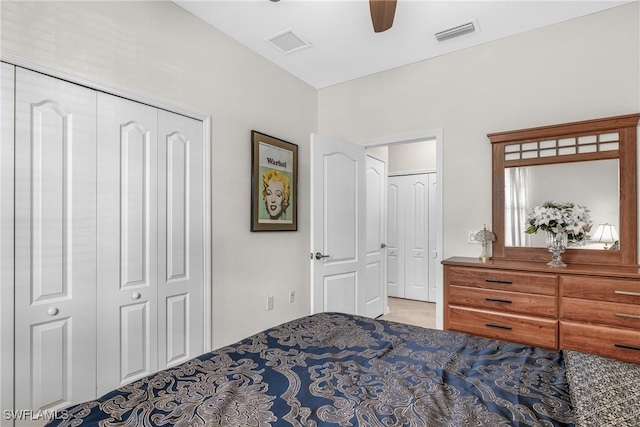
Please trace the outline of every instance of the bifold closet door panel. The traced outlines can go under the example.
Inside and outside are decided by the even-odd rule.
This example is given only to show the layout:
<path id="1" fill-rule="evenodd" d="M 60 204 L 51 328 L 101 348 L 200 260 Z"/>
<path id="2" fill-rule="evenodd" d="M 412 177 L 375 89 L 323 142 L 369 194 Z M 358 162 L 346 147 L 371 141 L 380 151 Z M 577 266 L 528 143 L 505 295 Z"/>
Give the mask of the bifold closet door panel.
<path id="1" fill-rule="evenodd" d="M 429 173 L 427 176 L 429 189 L 428 194 L 428 242 L 428 249 L 427 253 L 428 263 L 428 301 L 432 302 L 436 302 L 437 298 L 436 279 L 436 273 L 438 265 L 437 260 L 437 231 L 439 227 L 437 211 L 438 202 L 437 197 L 437 186 L 436 173 Z"/>
<path id="2" fill-rule="evenodd" d="M 406 283 L 405 294 L 407 298 L 423 301 L 429 301 L 428 265 L 429 245 L 429 190 L 428 175 L 424 174 L 410 175 L 405 177 L 405 208 L 405 279 Z"/>
<path id="3" fill-rule="evenodd" d="M 435 276 L 435 271 L 431 272 L 433 263 L 432 250 L 435 246 L 435 234 L 429 232 L 435 217 L 433 213 L 435 196 L 435 174 L 422 174 L 395 176 L 389 177 L 388 196 L 388 295 L 393 296 L 423 301 L 435 301 L 435 294 L 433 287 Z"/>
<path id="4" fill-rule="evenodd" d="M 203 353 L 204 315 L 203 281 L 204 263 L 204 202 L 205 198 L 203 185 L 204 167 L 203 122 L 159 109 L 158 114 L 158 307 L 158 370 L 178 364 Z"/>
<path id="5" fill-rule="evenodd" d="M 98 96 L 98 154 L 97 176 L 98 212 L 97 227 L 98 249 L 97 280 L 98 316 L 98 395 L 157 371 L 157 216 L 157 109 L 100 92 Z"/>
<path id="6" fill-rule="evenodd" d="M 89 89 L 18 68 L 16 72 L 15 205 L 15 409 L 51 410 L 60 409 L 72 403 L 95 397 L 96 345 L 96 93 Z"/>
<path id="7" fill-rule="evenodd" d="M 13 409 L 13 378 L 14 368 L 13 364 L 14 298 L 14 145 L 15 66 L 5 63 L 0 63 L 0 96 L 0 216 L 0 379 L 0 408 Z"/>
<path id="8" fill-rule="evenodd" d="M 393 176 L 388 178 L 388 185 L 387 220 L 388 224 L 387 231 L 387 288 L 388 296 L 393 297 L 405 298 L 405 279 L 404 256 L 405 251 L 404 244 L 404 198 L 402 194 L 403 190 L 402 182 L 404 177 L 400 176 Z"/>

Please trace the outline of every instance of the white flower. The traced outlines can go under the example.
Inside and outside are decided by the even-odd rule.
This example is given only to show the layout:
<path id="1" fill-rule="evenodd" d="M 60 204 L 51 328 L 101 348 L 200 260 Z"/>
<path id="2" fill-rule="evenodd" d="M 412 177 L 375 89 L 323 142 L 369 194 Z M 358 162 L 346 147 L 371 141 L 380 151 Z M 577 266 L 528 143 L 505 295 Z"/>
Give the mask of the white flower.
<path id="1" fill-rule="evenodd" d="M 590 217 L 590 212 L 585 206 L 577 205 L 571 202 L 567 203 L 547 202 L 540 206 L 536 206 L 529 214 L 527 220 L 529 225 L 525 232 L 529 234 L 534 234 L 540 229 L 554 233 L 565 232 L 568 234 L 568 239 L 569 243 L 580 244 L 584 242 L 587 238 L 592 225 Z"/>

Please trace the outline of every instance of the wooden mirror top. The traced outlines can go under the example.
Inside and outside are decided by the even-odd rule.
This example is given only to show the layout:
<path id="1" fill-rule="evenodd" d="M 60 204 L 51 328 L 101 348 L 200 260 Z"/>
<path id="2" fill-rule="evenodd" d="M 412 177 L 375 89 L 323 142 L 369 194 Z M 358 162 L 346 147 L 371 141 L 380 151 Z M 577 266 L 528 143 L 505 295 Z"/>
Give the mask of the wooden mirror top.
<path id="1" fill-rule="evenodd" d="M 637 128 L 640 114 L 626 115 L 489 134 L 493 152 L 493 219 L 492 230 L 496 235 L 496 240 L 493 244 L 493 258 L 513 260 L 530 260 L 548 261 L 551 255 L 546 248 L 505 246 L 505 169 L 513 167 L 557 164 L 608 159 L 619 159 L 619 221 L 620 251 L 603 251 L 574 249 L 568 248 L 561 258 L 567 263 L 625 265 L 637 265 L 637 134 Z"/>

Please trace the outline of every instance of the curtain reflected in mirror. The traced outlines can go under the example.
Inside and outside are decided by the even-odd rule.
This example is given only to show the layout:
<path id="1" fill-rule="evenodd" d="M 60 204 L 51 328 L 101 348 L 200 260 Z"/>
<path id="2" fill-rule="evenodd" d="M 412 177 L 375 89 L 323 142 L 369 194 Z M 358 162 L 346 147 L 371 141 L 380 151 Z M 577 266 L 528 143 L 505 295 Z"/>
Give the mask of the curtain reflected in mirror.
<path id="1" fill-rule="evenodd" d="M 619 218 L 619 174 L 618 159 L 603 160 L 509 168 L 505 168 L 505 203 L 504 208 L 505 246 L 516 247 L 546 247 L 544 233 L 529 235 L 525 233 L 527 226 L 527 215 L 534 207 L 539 206 L 548 201 L 569 202 L 586 206 L 590 211 L 593 224 L 591 233 L 594 235 L 600 224 L 609 224 L 618 230 Z M 613 242 L 606 246 L 594 239 L 579 249 L 616 250 L 619 246 Z"/>
<path id="2" fill-rule="evenodd" d="M 508 246 L 530 246 L 529 235 L 524 232 L 527 228 L 528 201 L 529 175 L 527 167 L 505 168 L 505 244 Z"/>

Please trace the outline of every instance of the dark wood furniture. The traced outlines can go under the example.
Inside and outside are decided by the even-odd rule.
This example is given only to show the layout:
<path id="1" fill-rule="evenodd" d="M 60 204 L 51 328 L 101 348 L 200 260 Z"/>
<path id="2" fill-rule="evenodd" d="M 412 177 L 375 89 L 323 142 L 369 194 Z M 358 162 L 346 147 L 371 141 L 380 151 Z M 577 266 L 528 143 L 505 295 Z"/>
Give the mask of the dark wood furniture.
<path id="1" fill-rule="evenodd" d="M 540 262 L 493 259 L 485 264 L 476 258 L 453 257 L 443 261 L 444 267 L 444 326 L 446 330 L 453 330 L 498 339 L 557 349 L 572 349 L 640 363 L 640 269 L 636 266 L 603 266 L 583 264 L 569 264 L 567 268 L 553 269 Z"/>
<path id="2" fill-rule="evenodd" d="M 600 119 L 490 134 L 493 152 L 493 232 L 497 235 L 493 247 L 493 259 L 486 263 L 474 258 L 453 257 L 444 261 L 444 329 L 556 349 L 572 349 L 640 363 L 640 273 L 637 248 L 637 128 L 640 113 Z M 619 206 L 620 248 L 616 250 L 567 249 L 561 258 L 569 265 L 565 268 L 547 267 L 551 255 L 546 248 L 505 246 L 505 170 L 512 167 L 590 161 L 600 159 L 618 159 L 619 175 Z"/>

